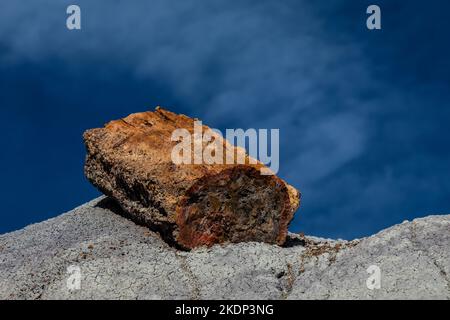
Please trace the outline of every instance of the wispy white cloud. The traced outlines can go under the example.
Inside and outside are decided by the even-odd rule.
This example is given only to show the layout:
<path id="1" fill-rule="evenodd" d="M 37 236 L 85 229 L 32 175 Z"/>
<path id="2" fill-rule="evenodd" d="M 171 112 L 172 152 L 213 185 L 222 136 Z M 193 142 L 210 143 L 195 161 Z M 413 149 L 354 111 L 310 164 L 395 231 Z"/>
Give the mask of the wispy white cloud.
<path id="1" fill-rule="evenodd" d="M 282 165 L 297 167 L 299 186 L 329 174 L 347 161 L 359 155 L 364 148 L 366 119 L 355 109 L 363 107 L 359 101 L 353 101 L 351 93 L 370 80 L 360 49 L 355 45 L 330 43 L 322 39 L 321 19 L 312 14 L 308 2 L 304 1 L 292 8 L 267 1 L 247 2 L 232 5 L 228 2 L 172 1 L 163 0 L 134 2 L 118 1 L 79 1 L 82 11 L 82 30 L 73 32 L 65 29 L 65 0 L 60 2 L 41 0 L 19 5 L 15 2 L 7 2 L 0 14 L 0 36 L 15 58 L 36 60 L 57 57 L 69 63 L 86 56 L 128 65 L 135 70 L 137 77 L 151 77 L 167 84 L 180 97 L 195 109 L 192 113 L 218 126 L 253 126 L 281 128 L 282 146 L 295 152 L 284 152 L 295 161 L 284 158 Z M 324 105 L 331 94 L 340 101 L 335 105 Z M 292 24 L 284 23 L 289 19 L 294 20 Z"/>

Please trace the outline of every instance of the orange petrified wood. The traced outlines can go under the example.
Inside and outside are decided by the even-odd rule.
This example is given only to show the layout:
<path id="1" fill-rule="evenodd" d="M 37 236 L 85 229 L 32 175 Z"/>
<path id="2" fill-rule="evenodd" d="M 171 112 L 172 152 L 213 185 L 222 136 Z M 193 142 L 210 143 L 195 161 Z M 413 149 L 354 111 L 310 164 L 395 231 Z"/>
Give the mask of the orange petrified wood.
<path id="1" fill-rule="evenodd" d="M 84 139 L 87 151 L 85 173 L 88 179 L 105 194 L 115 199 L 132 219 L 157 231 L 168 241 L 188 249 L 204 245 L 209 246 L 216 243 L 251 241 L 258 241 L 282 245 L 285 241 L 288 225 L 299 205 L 300 193 L 275 175 L 262 175 L 261 171 L 265 166 L 247 156 L 244 164 L 175 164 L 172 159 L 172 151 L 177 142 L 172 140 L 173 130 L 183 128 L 193 133 L 194 119 L 158 108 L 153 112 L 133 113 L 126 118 L 110 122 L 103 127 L 89 130 L 84 133 Z M 231 149 L 237 153 L 243 152 L 241 148 L 236 148 L 220 137 L 220 142 L 224 149 Z M 203 125 L 203 131 L 210 129 Z"/>

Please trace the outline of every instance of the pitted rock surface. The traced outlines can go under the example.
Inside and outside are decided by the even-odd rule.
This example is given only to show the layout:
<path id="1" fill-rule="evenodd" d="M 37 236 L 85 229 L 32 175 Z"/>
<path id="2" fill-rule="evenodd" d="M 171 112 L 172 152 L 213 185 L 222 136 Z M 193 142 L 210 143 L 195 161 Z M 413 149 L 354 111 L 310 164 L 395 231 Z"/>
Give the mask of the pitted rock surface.
<path id="1" fill-rule="evenodd" d="M 340 241 L 290 234 L 284 247 L 254 242 L 219 245 L 198 248 L 191 251 L 180 251 L 170 246 L 156 234 L 111 211 L 103 196 L 55 218 L 0 236 L 0 299 L 435 299 L 450 299 L 450 215 L 431 216 L 396 225 L 367 238 L 351 241 Z M 366 284 L 368 277 L 367 268 L 372 265 L 379 266 L 381 273 L 381 289 L 369 290 Z M 69 265 L 79 267 L 81 277 L 80 290 L 69 290 L 67 283 L 72 273 L 68 272 Z"/>

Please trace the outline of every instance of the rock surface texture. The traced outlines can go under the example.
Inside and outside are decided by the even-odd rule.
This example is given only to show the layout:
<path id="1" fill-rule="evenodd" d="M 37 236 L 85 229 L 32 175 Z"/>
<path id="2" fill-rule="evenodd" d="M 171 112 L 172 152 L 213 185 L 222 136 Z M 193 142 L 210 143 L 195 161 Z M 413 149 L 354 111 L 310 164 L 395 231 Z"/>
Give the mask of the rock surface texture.
<path id="1" fill-rule="evenodd" d="M 103 193 L 115 199 L 132 219 L 157 231 L 168 241 L 187 248 L 226 242 L 256 241 L 282 245 L 286 239 L 288 225 L 299 205 L 299 192 L 276 176 L 261 173 L 268 173 L 269 169 L 259 162 L 245 155 L 245 149 L 234 147 L 219 136 L 203 138 L 206 134 L 214 133 L 208 127 L 199 125 L 196 133 L 194 119 L 158 108 L 153 112 L 146 112 L 133 114 L 123 119 L 110 122 L 103 127 L 86 131 L 84 137 L 87 153 L 85 171 L 87 178 Z M 189 153 L 192 163 L 179 163 L 173 159 L 173 150 L 180 142 L 173 138 L 174 131 L 182 129 L 186 132 L 193 146 Z M 207 164 L 202 159 L 205 150 L 213 149 L 218 163 Z"/>
<path id="2" fill-rule="evenodd" d="M 262 243 L 240 243 L 198 248 L 189 252 L 177 250 L 169 246 L 156 234 L 117 214 L 117 206 L 108 198 L 99 198 L 60 216 L 41 223 L 29 226 L 21 230 L 0 236 L 0 299 L 248 299 L 450 299 L 450 215 L 431 216 L 391 227 L 373 236 L 353 241 L 337 241 L 290 234 L 284 247 Z M 366 283 L 370 275 L 366 271 L 370 265 L 379 266 L 381 273 L 381 289 L 368 290 Z M 80 269 L 80 290 L 70 290 L 67 285 L 73 273 L 69 272 L 73 266 Z"/>

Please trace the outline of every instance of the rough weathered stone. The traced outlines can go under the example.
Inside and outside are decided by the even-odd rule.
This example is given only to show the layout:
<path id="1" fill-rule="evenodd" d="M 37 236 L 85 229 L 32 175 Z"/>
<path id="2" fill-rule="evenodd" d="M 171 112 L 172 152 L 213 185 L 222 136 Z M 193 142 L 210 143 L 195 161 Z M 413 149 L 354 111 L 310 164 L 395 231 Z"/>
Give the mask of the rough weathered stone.
<path id="1" fill-rule="evenodd" d="M 176 250 L 168 245 L 156 234 L 112 212 L 117 210 L 108 199 L 100 198 L 57 217 L 12 233 L 0 235 L 0 299 L 361 299 L 450 299 L 450 215 L 432 216 L 397 225 L 366 238 L 354 241 L 332 240 L 289 234 L 285 247 L 254 242 L 222 245 L 195 249 L 188 252 Z M 381 271 L 381 289 L 368 290 L 366 283 L 368 278 L 367 267 L 377 265 Z M 82 285 L 79 290 L 70 290 L 67 283 L 71 274 L 68 270 L 69 266 L 79 267 Z"/>
<path id="2" fill-rule="evenodd" d="M 242 154 L 245 162 L 239 165 L 236 161 L 230 164 L 175 164 L 171 157 L 173 148 L 178 142 L 172 140 L 173 130 L 185 128 L 194 136 L 194 119 L 158 108 L 153 112 L 137 113 L 116 121 L 111 121 L 102 128 L 92 129 L 85 132 L 84 137 L 87 151 L 85 174 L 92 183 L 105 194 L 114 198 L 133 219 L 161 233 L 167 241 L 178 244 L 186 248 L 225 242 L 258 241 L 282 245 L 285 241 L 288 226 L 299 204 L 299 192 L 275 175 L 262 175 L 260 170 L 269 170 L 263 164 L 245 155 L 245 150 L 235 147 L 220 137 L 216 137 L 224 150 L 231 150 L 236 154 Z M 207 142 L 200 140 L 203 148 L 207 147 Z M 203 126 L 201 130 L 206 131 L 209 127 Z"/>

